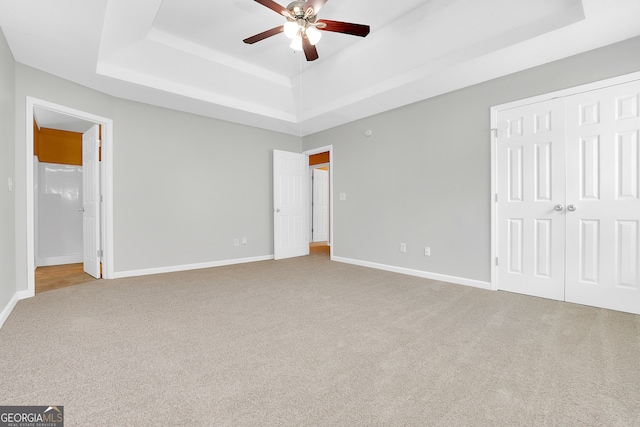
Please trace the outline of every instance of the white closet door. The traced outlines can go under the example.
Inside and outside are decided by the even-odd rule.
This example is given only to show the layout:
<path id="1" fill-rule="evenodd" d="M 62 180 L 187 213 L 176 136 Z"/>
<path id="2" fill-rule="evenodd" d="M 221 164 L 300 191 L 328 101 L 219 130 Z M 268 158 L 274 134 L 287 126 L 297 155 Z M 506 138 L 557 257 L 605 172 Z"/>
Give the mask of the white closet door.
<path id="1" fill-rule="evenodd" d="M 564 101 L 559 99 L 498 112 L 498 121 L 497 163 L 498 171 L 497 231 L 498 235 L 498 287 L 503 290 L 559 300 L 564 300 L 564 266 L 565 222 L 564 205 L 565 201 L 564 158 Z"/>
<path id="2" fill-rule="evenodd" d="M 567 226 L 566 301 L 636 313 L 640 312 L 640 80 L 573 96 L 567 98 L 567 203 L 569 209 L 566 213 Z"/>

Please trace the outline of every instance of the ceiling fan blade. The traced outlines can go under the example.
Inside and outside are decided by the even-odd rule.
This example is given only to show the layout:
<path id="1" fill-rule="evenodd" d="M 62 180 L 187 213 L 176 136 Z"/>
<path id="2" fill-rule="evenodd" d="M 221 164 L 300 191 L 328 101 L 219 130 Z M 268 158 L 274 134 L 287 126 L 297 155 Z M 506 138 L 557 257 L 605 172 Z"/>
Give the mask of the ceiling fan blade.
<path id="1" fill-rule="evenodd" d="M 313 61 L 319 58 L 316 47 L 310 43 L 309 39 L 306 37 L 302 37 L 302 42 L 303 48 L 307 61 Z"/>
<path id="2" fill-rule="evenodd" d="M 250 37 L 243 40 L 243 42 L 248 44 L 252 44 L 272 36 L 280 33 L 284 31 L 284 26 L 280 26 L 265 31 L 263 32 Z"/>
<path id="3" fill-rule="evenodd" d="M 284 16 L 289 18 L 293 18 L 291 12 L 286 8 L 271 0 L 254 0 L 257 2 L 267 7 Z"/>
<path id="4" fill-rule="evenodd" d="M 307 0 L 303 8 L 306 14 L 306 12 L 310 7 L 313 8 L 313 15 L 316 15 L 322 7 L 327 1 L 328 0 Z"/>
<path id="5" fill-rule="evenodd" d="M 316 26 L 318 30 L 335 32 L 348 34 L 356 36 L 364 37 L 369 34 L 371 28 L 367 25 L 357 24 L 337 21 L 329 20 L 318 20 Z"/>

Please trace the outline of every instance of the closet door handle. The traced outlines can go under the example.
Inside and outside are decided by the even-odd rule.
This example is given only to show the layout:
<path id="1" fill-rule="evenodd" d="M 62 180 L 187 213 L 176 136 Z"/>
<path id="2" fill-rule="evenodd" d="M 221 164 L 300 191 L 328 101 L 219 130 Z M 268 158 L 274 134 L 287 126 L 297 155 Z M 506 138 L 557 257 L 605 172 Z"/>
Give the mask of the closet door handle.
<path id="1" fill-rule="evenodd" d="M 558 204 L 554 206 L 554 209 L 557 211 L 562 211 L 564 207 L 562 206 L 564 205 Z"/>
<path id="2" fill-rule="evenodd" d="M 84 207 L 78 209 L 79 212 L 83 212 L 86 210 L 83 208 Z"/>
<path id="3" fill-rule="evenodd" d="M 575 205 L 571 204 L 567 206 L 567 210 L 572 212 L 576 210 L 578 208 Z"/>

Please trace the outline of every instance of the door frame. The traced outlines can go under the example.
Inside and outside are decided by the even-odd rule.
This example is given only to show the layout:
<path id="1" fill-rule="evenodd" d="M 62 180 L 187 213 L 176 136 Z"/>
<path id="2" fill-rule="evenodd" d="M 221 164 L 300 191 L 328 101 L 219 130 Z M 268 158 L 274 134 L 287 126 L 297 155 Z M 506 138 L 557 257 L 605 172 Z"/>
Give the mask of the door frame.
<path id="1" fill-rule="evenodd" d="M 308 150 L 302 152 L 302 154 L 311 155 L 325 152 L 329 152 L 329 200 L 330 204 L 329 209 L 329 236 L 328 245 L 331 246 L 330 257 L 333 261 L 335 250 L 335 243 L 333 229 L 334 231 L 334 202 L 333 198 L 334 178 L 334 161 L 333 144 L 324 146 Z M 311 166 L 309 170 L 311 170 Z"/>
<path id="2" fill-rule="evenodd" d="M 491 276 L 490 289 L 494 290 L 498 290 L 496 261 L 498 252 L 497 219 L 497 153 L 498 125 L 497 121 L 498 115 L 501 111 L 550 100 L 554 98 L 564 97 L 626 83 L 640 79 L 640 72 L 636 72 L 594 82 L 565 89 L 507 103 L 494 106 L 490 108 L 491 152 L 491 255 L 490 259 L 491 271 Z"/>
<path id="3" fill-rule="evenodd" d="M 26 296 L 30 297 L 35 295 L 35 225 L 33 145 L 34 135 L 33 127 L 34 119 L 34 107 L 45 109 L 98 124 L 102 126 L 102 160 L 100 164 L 100 187 L 102 198 L 102 204 L 100 210 L 102 242 L 102 276 L 106 279 L 113 278 L 113 147 L 113 120 L 86 112 L 32 97 L 26 96 L 26 155 L 25 159 L 26 181 L 26 208 L 27 287 Z"/>

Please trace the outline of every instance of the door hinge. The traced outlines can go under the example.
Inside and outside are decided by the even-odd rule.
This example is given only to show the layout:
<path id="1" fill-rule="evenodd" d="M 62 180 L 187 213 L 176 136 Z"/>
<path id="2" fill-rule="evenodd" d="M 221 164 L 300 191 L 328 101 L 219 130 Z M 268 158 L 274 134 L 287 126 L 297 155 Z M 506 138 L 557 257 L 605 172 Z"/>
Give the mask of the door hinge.
<path id="1" fill-rule="evenodd" d="M 97 250 L 97 256 L 98 258 L 102 258 L 103 256 L 103 251 L 104 250 L 101 249 Z"/>
<path id="2" fill-rule="evenodd" d="M 495 257 L 495 265 L 498 266 L 498 257 Z"/>
<path id="3" fill-rule="evenodd" d="M 103 202 L 103 195 L 100 195 L 100 202 Z"/>
<path id="4" fill-rule="evenodd" d="M 498 136 L 498 128 L 493 128 L 489 131 L 491 131 L 492 136 L 497 138 Z"/>
<path id="5" fill-rule="evenodd" d="M 495 193 L 495 202 L 498 202 L 498 193 Z"/>

